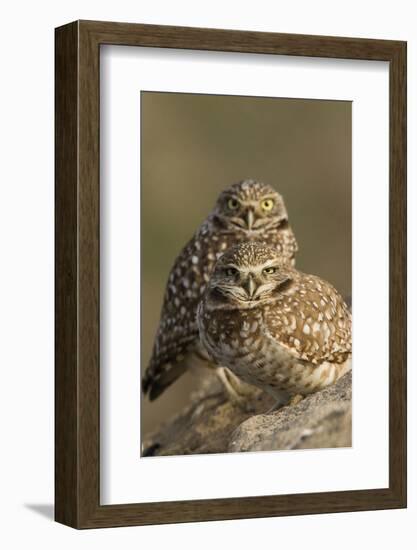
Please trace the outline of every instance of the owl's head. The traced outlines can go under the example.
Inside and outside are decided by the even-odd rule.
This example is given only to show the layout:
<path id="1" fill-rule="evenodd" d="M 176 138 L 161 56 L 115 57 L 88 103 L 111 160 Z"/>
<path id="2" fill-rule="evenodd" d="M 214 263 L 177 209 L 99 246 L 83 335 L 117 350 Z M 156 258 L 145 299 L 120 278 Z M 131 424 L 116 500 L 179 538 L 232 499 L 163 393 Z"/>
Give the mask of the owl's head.
<path id="1" fill-rule="evenodd" d="M 222 255 L 217 262 L 210 278 L 207 292 L 210 300 L 219 307 L 236 305 L 249 308 L 277 299 L 282 292 L 289 289 L 293 280 L 297 279 L 297 271 L 289 266 L 274 249 L 256 242 L 250 241 L 233 246 Z"/>
<path id="2" fill-rule="evenodd" d="M 262 231 L 271 227 L 276 227 L 287 221 L 288 217 L 283 198 L 270 186 L 254 180 L 248 179 L 232 185 L 223 191 L 219 196 L 214 211 L 214 217 L 222 226 L 229 229 L 250 232 Z"/>

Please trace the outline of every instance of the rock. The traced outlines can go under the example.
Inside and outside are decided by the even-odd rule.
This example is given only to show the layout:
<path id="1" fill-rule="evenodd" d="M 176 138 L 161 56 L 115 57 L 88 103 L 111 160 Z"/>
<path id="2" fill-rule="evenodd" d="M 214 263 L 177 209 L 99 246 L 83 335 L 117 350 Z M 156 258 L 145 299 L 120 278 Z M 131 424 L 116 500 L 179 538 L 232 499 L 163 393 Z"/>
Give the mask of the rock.
<path id="1" fill-rule="evenodd" d="M 190 405 L 147 437 L 143 443 L 143 456 L 191 454 L 316 448 L 351 447 L 351 373 L 347 374 L 335 384 L 317 393 L 308 396 L 296 405 L 288 405 L 272 413 L 264 414 L 274 404 L 269 396 L 254 388 L 248 401 L 248 410 L 243 410 L 238 406 L 230 402 L 216 376 L 209 372 L 202 382 L 201 388 L 190 396 Z"/>

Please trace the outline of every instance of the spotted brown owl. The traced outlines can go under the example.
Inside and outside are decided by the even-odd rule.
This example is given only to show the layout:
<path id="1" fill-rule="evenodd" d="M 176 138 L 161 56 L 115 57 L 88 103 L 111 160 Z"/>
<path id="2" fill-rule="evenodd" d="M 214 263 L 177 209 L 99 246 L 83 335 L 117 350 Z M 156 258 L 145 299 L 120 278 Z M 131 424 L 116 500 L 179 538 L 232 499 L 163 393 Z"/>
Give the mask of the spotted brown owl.
<path id="1" fill-rule="evenodd" d="M 213 210 L 178 256 L 168 277 L 159 326 L 155 339 L 152 356 L 142 382 L 143 391 L 152 400 L 156 398 L 186 370 L 189 365 L 208 358 L 205 350 L 200 346 L 196 317 L 197 308 L 210 277 L 215 262 L 229 247 L 237 243 L 247 241 L 255 241 L 271 246 L 281 260 L 293 265 L 297 247 L 296 239 L 289 224 L 286 208 L 282 197 L 270 186 L 254 180 L 244 180 L 229 187 L 220 194 Z"/>
<path id="2" fill-rule="evenodd" d="M 333 383 L 351 369 L 351 314 L 339 293 L 327 282 L 316 276 L 301 273 L 291 266 L 282 262 L 282 257 L 271 247 L 255 242 L 247 242 L 231 247 L 217 262 L 198 310 L 198 324 L 202 343 L 216 363 L 231 370 L 239 379 L 265 390 L 281 403 L 293 395 L 305 395 L 319 390 Z"/>

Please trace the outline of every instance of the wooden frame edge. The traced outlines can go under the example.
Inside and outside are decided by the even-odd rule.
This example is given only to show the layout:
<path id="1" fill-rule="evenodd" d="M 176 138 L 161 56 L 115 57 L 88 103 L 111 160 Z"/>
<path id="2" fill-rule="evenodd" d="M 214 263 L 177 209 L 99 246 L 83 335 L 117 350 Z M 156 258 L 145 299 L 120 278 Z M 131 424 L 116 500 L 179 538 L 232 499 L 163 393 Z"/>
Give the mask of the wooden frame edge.
<path id="1" fill-rule="evenodd" d="M 77 424 L 78 406 L 78 380 L 77 365 L 78 347 L 77 328 L 78 314 L 77 286 L 78 276 L 77 267 L 78 215 L 77 211 L 78 195 L 78 23 L 74 22 L 55 31 L 55 520 L 70 526 L 79 526 L 78 509 L 78 463 L 77 458 L 78 436 Z"/>
<path id="2" fill-rule="evenodd" d="M 56 29 L 56 84 L 55 101 L 56 123 L 55 145 L 56 149 L 56 251 L 55 412 L 56 464 L 55 477 L 56 521 L 77 528 L 89 528 L 246 518 L 400 508 L 406 507 L 406 188 L 406 42 L 393 41 L 190 28 L 88 21 L 77 21 Z M 390 416 L 389 489 L 189 501 L 117 505 L 99 505 L 99 153 L 99 44 L 118 44 L 225 51 L 379 60 L 390 62 L 390 308 Z"/>
<path id="3" fill-rule="evenodd" d="M 390 120 L 389 137 L 390 181 L 389 198 L 390 214 L 389 275 L 390 293 L 389 297 L 390 321 L 389 381 L 390 385 L 389 412 L 389 475 L 391 487 L 405 507 L 407 503 L 407 347 L 407 146 L 407 44 L 403 42 L 395 45 L 390 63 L 389 81 L 390 93 Z"/>

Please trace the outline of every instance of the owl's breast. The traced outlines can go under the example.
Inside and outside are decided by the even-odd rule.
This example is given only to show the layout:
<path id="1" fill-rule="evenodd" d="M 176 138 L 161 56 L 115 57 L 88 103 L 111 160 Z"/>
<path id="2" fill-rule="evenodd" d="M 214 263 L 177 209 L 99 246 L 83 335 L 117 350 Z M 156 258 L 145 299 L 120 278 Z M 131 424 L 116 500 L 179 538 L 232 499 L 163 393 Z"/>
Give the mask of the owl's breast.
<path id="1" fill-rule="evenodd" d="M 240 363 L 245 356 L 252 353 L 256 353 L 259 343 L 257 337 L 262 320 L 262 312 L 257 310 L 217 310 L 209 313 L 204 311 L 204 307 L 202 306 L 199 313 L 200 334 L 202 338 L 203 345 L 207 348 L 211 356 L 219 363 L 226 366 L 234 364 Z"/>

